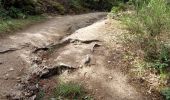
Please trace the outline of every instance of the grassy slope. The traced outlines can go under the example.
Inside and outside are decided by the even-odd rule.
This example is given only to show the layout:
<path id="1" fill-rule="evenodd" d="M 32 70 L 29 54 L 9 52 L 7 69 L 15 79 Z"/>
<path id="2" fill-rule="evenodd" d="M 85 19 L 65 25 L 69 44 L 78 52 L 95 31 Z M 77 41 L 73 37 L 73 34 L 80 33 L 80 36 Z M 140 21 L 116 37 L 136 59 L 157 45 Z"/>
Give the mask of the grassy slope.
<path id="1" fill-rule="evenodd" d="M 0 22 L 0 36 L 2 36 L 6 35 L 11 34 L 16 31 L 20 30 L 34 23 L 40 22 L 46 19 L 46 17 L 42 16 L 29 16 L 25 19 L 9 19 L 1 21 Z"/>

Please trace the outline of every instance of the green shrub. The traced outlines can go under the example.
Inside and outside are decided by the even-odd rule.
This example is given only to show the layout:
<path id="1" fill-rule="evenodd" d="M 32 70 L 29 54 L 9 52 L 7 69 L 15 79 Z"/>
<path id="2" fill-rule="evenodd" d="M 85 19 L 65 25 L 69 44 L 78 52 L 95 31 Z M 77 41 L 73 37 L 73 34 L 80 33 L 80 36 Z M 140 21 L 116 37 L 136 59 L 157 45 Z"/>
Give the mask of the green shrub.
<path id="1" fill-rule="evenodd" d="M 169 27 L 170 23 L 169 18 L 170 20 L 170 12 L 169 7 L 165 1 L 166 0 L 149 0 L 151 1 L 147 4 L 148 3 L 142 3 L 142 6 L 140 6 L 140 10 L 136 12 L 137 13 L 129 17 L 126 18 L 128 18 L 126 24 L 130 27 L 131 31 L 135 32 L 136 33 L 140 33 L 138 34 L 144 33 L 150 36 L 156 36 L 163 32 L 164 31 L 169 31 Z"/>
<path id="2" fill-rule="evenodd" d="M 169 48 L 163 45 L 162 44 L 161 49 L 159 55 L 158 61 L 157 59 L 156 61 L 155 68 L 158 69 L 161 74 L 165 73 L 165 71 L 169 66 L 170 68 L 170 55 Z"/>
<path id="3" fill-rule="evenodd" d="M 54 93 L 55 91 L 55 96 L 57 97 L 62 96 L 60 97 L 72 98 L 73 99 L 78 98 L 84 95 L 85 93 L 85 92 L 81 85 L 74 83 L 61 83 L 63 84 L 59 84 L 55 90 Z"/>
<path id="4" fill-rule="evenodd" d="M 76 13 L 84 12 L 86 10 L 84 6 L 83 5 L 81 0 L 70 0 L 69 3 L 69 8 L 67 8 L 71 10 L 72 13 L 72 11 Z"/>
<path id="5" fill-rule="evenodd" d="M 139 37 L 140 37 L 139 42 L 141 47 L 140 48 L 144 51 L 145 55 L 145 60 L 155 63 L 153 67 L 157 69 L 160 73 L 164 73 L 165 69 L 170 66 L 169 59 L 170 61 L 169 49 L 164 44 L 163 40 L 160 38 L 166 34 L 170 34 L 167 32 L 170 32 L 169 25 L 170 27 L 170 11 L 166 1 L 164 0 L 149 0 L 146 2 L 147 1 L 136 0 L 138 1 L 133 1 L 135 5 L 136 9 L 136 10 L 133 14 L 125 16 L 123 19 L 124 23 L 128 26 L 127 27 L 130 31 L 132 33 Z"/>
<path id="6" fill-rule="evenodd" d="M 89 8 L 90 9 L 97 10 L 110 11 L 114 4 L 115 5 L 121 0 L 81 0 L 82 5 L 85 7 Z"/>
<path id="7" fill-rule="evenodd" d="M 45 94 L 44 90 L 40 90 L 36 96 L 36 100 L 45 100 L 43 99 L 45 95 Z"/>
<path id="8" fill-rule="evenodd" d="M 163 89 L 161 92 L 163 96 L 164 95 L 166 100 L 170 100 L 170 88 L 165 88 L 167 89 Z"/>
<path id="9" fill-rule="evenodd" d="M 53 2 L 52 4 L 53 8 L 61 14 L 64 14 L 65 13 L 65 9 L 63 5 L 57 2 Z"/>
<path id="10" fill-rule="evenodd" d="M 111 13 L 116 13 L 120 11 L 125 11 L 127 9 L 125 4 L 121 3 L 117 6 L 113 6 L 111 10 Z"/>
<path id="11" fill-rule="evenodd" d="M 7 12 L 7 16 L 9 16 L 13 18 L 24 18 L 25 17 L 25 13 L 24 15 L 21 10 L 14 7 L 13 7 L 9 8 L 9 10 Z"/>
<path id="12" fill-rule="evenodd" d="M 1 8 L 0 9 L 0 20 L 2 20 L 8 18 L 9 18 L 8 15 L 7 11 L 5 9 Z"/>

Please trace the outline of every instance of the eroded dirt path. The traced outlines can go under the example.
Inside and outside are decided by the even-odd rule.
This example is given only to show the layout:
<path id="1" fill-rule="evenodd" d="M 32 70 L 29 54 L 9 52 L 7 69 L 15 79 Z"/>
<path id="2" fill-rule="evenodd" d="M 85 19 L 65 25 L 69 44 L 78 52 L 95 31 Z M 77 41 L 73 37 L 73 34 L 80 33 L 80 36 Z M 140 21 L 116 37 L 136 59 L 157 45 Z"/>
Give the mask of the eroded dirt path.
<path id="1" fill-rule="evenodd" d="M 121 35 L 126 33 L 126 30 L 120 29 L 120 22 L 115 20 L 102 19 L 107 13 L 91 13 L 89 14 L 80 15 L 72 16 L 67 16 L 54 18 L 40 25 L 33 26 L 24 31 L 13 36 L 8 37 L 0 40 L 0 77 L 1 75 L 0 84 L 0 90 L 1 98 L 6 100 L 5 96 L 8 94 L 8 99 L 34 100 L 39 89 L 43 89 L 47 95 L 43 100 L 49 100 L 52 96 L 52 91 L 59 81 L 68 82 L 72 81 L 77 82 L 83 85 L 89 92 L 93 96 L 95 100 L 162 100 L 158 96 L 148 92 L 143 82 L 138 81 L 138 83 L 133 84 L 131 77 L 127 74 L 129 69 L 129 63 L 124 58 L 125 51 L 120 38 Z M 99 22 L 93 23 L 98 20 Z"/>
<path id="2" fill-rule="evenodd" d="M 148 89 L 145 86 L 143 82 L 137 81 L 135 88 L 133 80 L 128 74 L 129 67 L 129 63 L 125 58 L 125 50 L 121 42 L 120 36 L 126 33 L 126 30 L 122 30 L 120 27 L 120 22 L 115 20 L 111 23 L 113 21 L 107 20 L 102 20 L 87 27 L 79 29 L 71 35 L 63 39 L 62 42 L 66 44 L 56 49 L 55 45 L 53 51 L 44 55 L 46 61 L 39 65 L 41 66 L 45 65 L 48 66 L 41 78 L 40 83 L 47 93 L 47 95 L 51 88 L 55 87 L 58 81 L 58 80 L 66 82 L 76 82 L 81 84 L 86 87 L 96 100 L 161 100 L 161 98 L 156 94 L 149 93 Z M 51 74 L 52 70 L 52 69 L 60 68 L 60 71 L 56 71 Z"/>
<path id="3" fill-rule="evenodd" d="M 42 25 L 34 25 L 23 31 L 14 35 L 6 37 L 2 39 L 0 39 L 0 100 L 6 100 L 6 96 L 9 96 L 10 99 L 11 97 L 15 99 L 20 98 L 22 98 L 23 94 L 23 93 L 16 91 L 17 88 L 17 90 L 22 88 L 21 83 L 20 85 L 17 83 L 23 82 L 23 81 L 28 79 L 29 78 L 27 74 L 32 72 L 34 68 L 33 62 L 35 62 L 39 59 L 34 54 L 33 52 L 37 52 L 35 51 L 38 50 L 47 46 L 54 43 L 54 44 L 58 43 L 61 39 L 68 35 L 77 29 L 87 26 L 100 19 L 106 15 L 106 13 L 92 13 L 88 14 L 79 15 L 71 16 L 65 16 L 53 18 L 46 22 L 41 24 Z M 32 95 L 28 93 L 30 92 L 25 92 L 24 96 L 25 95 Z"/>

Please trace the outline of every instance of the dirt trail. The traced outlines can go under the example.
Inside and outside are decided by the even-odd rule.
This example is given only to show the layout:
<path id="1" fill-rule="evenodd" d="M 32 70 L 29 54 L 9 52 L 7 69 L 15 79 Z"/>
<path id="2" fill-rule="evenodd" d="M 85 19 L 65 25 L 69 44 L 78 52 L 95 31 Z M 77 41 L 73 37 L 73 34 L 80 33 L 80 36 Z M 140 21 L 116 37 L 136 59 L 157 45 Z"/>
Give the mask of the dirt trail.
<path id="1" fill-rule="evenodd" d="M 45 61 L 42 65 L 47 65 L 49 70 L 44 74 L 40 81 L 42 88 L 46 89 L 47 95 L 50 90 L 50 88 L 55 87 L 58 80 L 66 82 L 77 82 L 85 86 L 93 96 L 97 100 L 161 100 L 161 98 L 149 93 L 146 87 L 141 87 L 144 83 L 135 84 L 138 88 L 134 86 L 133 82 L 129 81 L 129 75 L 127 74 L 128 68 L 128 63 L 125 62 L 123 58 L 124 56 L 124 49 L 120 42 L 120 37 L 122 33 L 126 33 L 126 31 L 119 28 L 120 23 L 114 19 L 114 23 L 111 24 L 109 20 L 102 20 L 87 27 L 79 29 L 71 35 L 63 39 L 61 43 L 68 43 L 60 47 L 45 55 Z M 50 72 L 51 69 L 56 69 L 56 67 L 61 67 L 64 66 L 68 68 L 72 68 L 72 70 L 60 69 L 62 70 L 60 73 L 57 71 L 52 74 Z M 70 42 L 64 42 L 68 40 Z M 56 74 L 58 76 L 52 76 Z M 114 25 L 114 27 L 111 26 Z"/>
<path id="2" fill-rule="evenodd" d="M 16 96 L 15 98 L 19 98 L 18 96 L 22 95 L 21 93 L 16 91 L 15 88 L 19 89 L 21 86 L 17 84 L 22 81 L 23 76 L 25 76 L 32 71 L 31 68 L 33 68 L 33 62 L 36 61 L 36 56 L 33 54 L 34 50 L 45 47 L 50 44 L 59 42 L 60 40 L 74 31 L 79 28 L 87 26 L 100 19 L 106 15 L 106 13 L 90 13 L 88 14 L 79 15 L 71 16 L 65 16 L 53 18 L 46 22 L 39 25 L 34 25 L 23 31 L 14 35 L 6 37 L 2 39 L 0 39 L 0 100 L 6 100 L 6 95 L 10 93 L 10 96 Z"/>
<path id="3" fill-rule="evenodd" d="M 129 82 L 129 77 L 127 73 L 126 73 L 128 66 L 123 59 L 123 55 L 124 50 L 122 46 L 118 40 L 120 40 L 119 36 L 127 31 L 125 31 L 119 28 L 119 22 L 114 20 L 115 23 L 111 24 L 109 20 L 105 19 L 99 21 L 95 23 L 94 22 L 106 16 L 106 13 L 92 13 L 80 15 L 70 16 L 57 17 L 50 20 L 40 25 L 32 26 L 26 30 L 15 35 L 0 39 L 0 77 L 0 100 L 6 100 L 6 96 L 7 94 L 9 99 L 15 99 L 34 100 L 37 92 L 40 88 L 45 90 L 45 93 L 50 94 L 52 90 L 56 85 L 58 81 L 73 81 L 82 84 L 86 87 L 96 100 L 159 100 L 161 99 L 148 93 L 147 89 L 141 87 L 143 83 L 135 84 L 139 87 L 137 88 Z M 48 96 L 43 100 L 47 100 L 50 98 Z"/>

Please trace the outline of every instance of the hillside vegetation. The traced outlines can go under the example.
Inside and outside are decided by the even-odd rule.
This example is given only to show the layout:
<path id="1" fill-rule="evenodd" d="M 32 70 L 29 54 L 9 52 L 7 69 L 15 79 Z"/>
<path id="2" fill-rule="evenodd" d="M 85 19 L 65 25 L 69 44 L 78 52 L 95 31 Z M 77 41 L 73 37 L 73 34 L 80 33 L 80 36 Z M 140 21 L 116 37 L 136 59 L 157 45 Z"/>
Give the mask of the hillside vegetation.
<path id="1" fill-rule="evenodd" d="M 114 0 L 0 0 L 0 11 L 1 9 L 0 15 L 1 19 L 3 17 L 7 17 L 18 18 L 23 17 L 26 15 L 35 15 L 45 13 L 59 13 L 57 14 L 80 13 L 86 11 L 93 10 L 104 11 L 108 11 L 113 7 L 111 6 L 116 5 L 117 2 Z"/>
<path id="2" fill-rule="evenodd" d="M 126 24 L 126 29 L 129 30 L 129 34 L 125 34 L 124 38 L 125 40 L 125 44 L 129 53 L 128 52 L 128 56 L 132 59 L 133 59 L 132 63 L 135 68 L 136 72 L 135 72 L 138 77 L 142 78 L 151 84 L 155 84 L 154 89 L 156 89 L 162 93 L 166 98 L 164 99 L 169 100 L 170 100 L 170 86 L 169 88 L 170 82 L 169 83 L 170 77 L 170 40 L 169 42 L 170 36 L 169 37 L 170 31 L 170 6 L 168 1 L 166 0 L 138 0 L 136 1 L 132 0 L 127 5 L 123 5 L 127 7 L 126 10 L 129 10 L 129 13 L 126 13 L 119 17 L 122 23 Z M 151 82 L 150 78 L 149 78 L 151 74 L 156 76 L 152 80 L 158 79 L 158 83 Z M 116 14 L 115 13 L 115 9 L 112 9 L 112 13 Z"/>
<path id="3" fill-rule="evenodd" d="M 21 29 L 26 26 L 32 23 L 38 22 L 43 20 L 46 18 L 42 15 L 46 14 L 47 16 L 48 14 L 52 15 L 57 14 L 61 15 L 66 14 L 75 14 L 84 13 L 92 11 L 110 11 L 113 5 L 117 5 L 118 1 L 112 0 L 0 0 L 0 21 L 1 19 L 0 26 L 0 32 L 2 36 L 2 33 L 10 33 L 19 29 Z M 24 24 L 24 19 L 27 22 L 25 23 Z M 33 17 L 30 16 L 35 16 Z"/>

